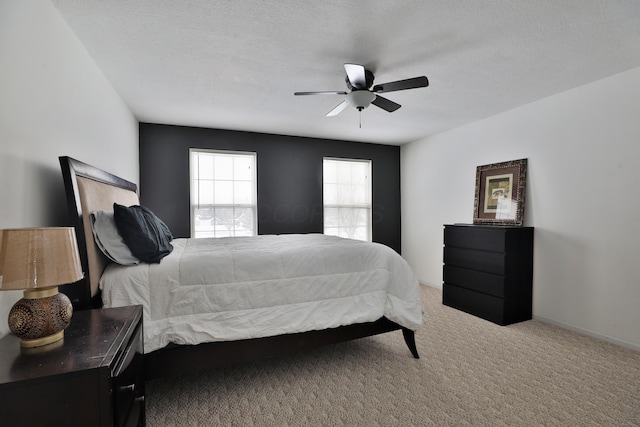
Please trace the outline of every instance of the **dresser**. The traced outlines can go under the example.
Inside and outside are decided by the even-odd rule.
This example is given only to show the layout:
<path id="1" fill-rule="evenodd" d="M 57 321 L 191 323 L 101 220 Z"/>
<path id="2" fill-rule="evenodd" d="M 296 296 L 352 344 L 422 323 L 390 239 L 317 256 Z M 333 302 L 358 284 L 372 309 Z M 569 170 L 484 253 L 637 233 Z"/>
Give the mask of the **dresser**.
<path id="1" fill-rule="evenodd" d="M 507 325 L 532 318 L 533 233 L 533 227 L 455 224 L 444 226 L 443 304 L 466 312 L 501 325 Z"/>
<path id="2" fill-rule="evenodd" d="M 8 426 L 141 426 L 145 423 L 144 400 L 142 314 L 141 306 L 78 311 L 74 313 L 63 340 L 45 347 L 24 350 L 20 348 L 19 339 L 12 335 L 5 336 L 0 341 L 0 424 Z"/>

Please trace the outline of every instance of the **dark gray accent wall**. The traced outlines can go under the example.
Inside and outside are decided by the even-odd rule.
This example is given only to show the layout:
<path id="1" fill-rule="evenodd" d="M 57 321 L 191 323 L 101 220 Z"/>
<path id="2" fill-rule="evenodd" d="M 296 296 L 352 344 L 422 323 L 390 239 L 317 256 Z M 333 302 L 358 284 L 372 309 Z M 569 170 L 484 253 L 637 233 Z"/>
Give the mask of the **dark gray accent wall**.
<path id="1" fill-rule="evenodd" d="M 373 241 L 385 244 L 399 253 L 401 247 L 400 182 L 400 147 L 385 145 L 214 129 L 140 123 L 140 194 L 141 204 L 151 209 L 167 224 L 176 237 L 188 237 L 190 233 L 189 204 L 189 148 L 244 151 L 257 152 L 257 162 L 258 234 L 323 233 L 322 173 L 323 157 L 333 157 L 372 160 Z"/>

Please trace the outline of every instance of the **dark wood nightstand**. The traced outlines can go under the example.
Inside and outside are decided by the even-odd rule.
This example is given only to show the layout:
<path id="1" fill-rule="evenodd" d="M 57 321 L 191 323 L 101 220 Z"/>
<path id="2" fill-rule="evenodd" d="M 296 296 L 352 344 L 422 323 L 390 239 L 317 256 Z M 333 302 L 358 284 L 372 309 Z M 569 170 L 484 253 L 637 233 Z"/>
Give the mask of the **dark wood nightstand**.
<path id="1" fill-rule="evenodd" d="M 142 306 L 127 307 L 79 311 L 74 313 L 70 324 L 65 331 L 64 340 L 46 347 L 26 350 L 20 348 L 19 339 L 12 334 L 0 339 L 0 424 L 8 426 L 140 426 L 145 425 L 143 358 Z"/>

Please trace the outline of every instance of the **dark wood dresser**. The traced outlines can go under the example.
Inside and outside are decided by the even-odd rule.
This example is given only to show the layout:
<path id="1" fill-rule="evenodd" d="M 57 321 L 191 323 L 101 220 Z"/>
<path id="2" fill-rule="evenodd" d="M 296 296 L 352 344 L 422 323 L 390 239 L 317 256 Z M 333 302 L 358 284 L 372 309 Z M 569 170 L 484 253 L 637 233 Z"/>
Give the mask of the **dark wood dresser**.
<path id="1" fill-rule="evenodd" d="M 444 225 L 443 304 L 453 307 L 501 325 L 505 325 L 531 319 L 532 315 L 533 234 L 533 227 L 507 226 L 494 226 L 455 224 L 457 225 Z"/>
<path id="2" fill-rule="evenodd" d="M 117 308 L 79 311 L 74 313 L 63 340 L 45 347 L 26 350 L 20 348 L 19 339 L 12 335 L 6 336 L 0 340 L 0 424 L 9 426 L 141 426 L 145 424 L 143 362 L 142 309 L 138 306 Z"/>

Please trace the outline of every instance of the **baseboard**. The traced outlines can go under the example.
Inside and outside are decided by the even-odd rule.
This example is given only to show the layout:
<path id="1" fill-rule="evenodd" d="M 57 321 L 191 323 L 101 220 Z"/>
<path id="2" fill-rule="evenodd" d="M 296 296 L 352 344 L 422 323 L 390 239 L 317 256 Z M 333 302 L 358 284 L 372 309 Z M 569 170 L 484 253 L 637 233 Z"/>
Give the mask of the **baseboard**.
<path id="1" fill-rule="evenodd" d="M 574 325 L 562 322 L 542 316 L 534 315 L 533 318 L 542 322 L 550 324 L 588 336 L 607 342 L 631 349 L 640 352 L 640 345 L 632 343 L 585 329 L 578 327 Z"/>
<path id="2" fill-rule="evenodd" d="M 433 284 L 427 283 L 425 282 L 419 281 L 419 283 L 421 286 L 425 286 L 437 289 L 442 290 L 442 284 L 441 284 L 438 286 L 437 286 Z"/>

